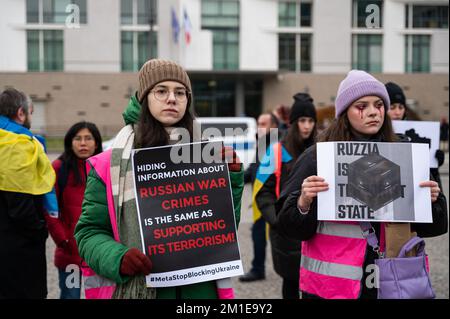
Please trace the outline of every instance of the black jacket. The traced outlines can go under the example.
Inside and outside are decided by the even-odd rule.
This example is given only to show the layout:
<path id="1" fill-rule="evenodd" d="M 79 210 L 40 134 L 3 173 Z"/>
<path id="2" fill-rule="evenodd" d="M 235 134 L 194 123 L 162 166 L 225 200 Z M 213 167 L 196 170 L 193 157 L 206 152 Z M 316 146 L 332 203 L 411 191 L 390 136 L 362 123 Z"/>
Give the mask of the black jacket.
<path id="1" fill-rule="evenodd" d="M 308 240 L 315 235 L 318 223 L 317 218 L 317 198 L 313 200 L 309 213 L 305 215 L 300 214 L 297 208 L 297 202 L 302 184 L 304 179 L 312 175 L 317 175 L 317 169 L 316 146 L 313 146 L 308 149 L 299 157 L 294 166 L 284 189 L 276 205 L 279 211 L 277 223 L 278 230 L 286 235 L 303 241 Z M 446 199 L 443 193 L 441 192 L 436 202 L 432 203 L 432 211 L 433 223 L 412 223 L 411 226 L 412 231 L 416 231 L 419 237 L 429 237 L 438 236 L 446 233 L 448 225 Z M 363 290 L 360 298 L 376 298 L 376 289 L 369 289 L 363 284 Z M 368 245 L 364 266 L 372 264 L 376 256 L 372 249 Z M 379 237 L 379 223 L 373 223 L 378 239 Z M 365 272 L 362 281 L 364 284 L 367 274 Z"/>
<path id="2" fill-rule="evenodd" d="M 270 144 L 270 134 L 267 134 L 262 137 L 257 139 L 257 143 L 255 159 L 254 160 L 245 171 L 244 174 L 244 183 L 249 183 L 253 184 L 255 180 L 260 161 L 258 154 L 260 148 L 264 147 L 264 152 L 266 151 Z M 265 144 L 262 143 L 265 142 Z"/>
<path id="3" fill-rule="evenodd" d="M 275 174 L 272 174 L 264 184 L 258 193 L 255 199 L 263 217 L 270 226 L 269 233 L 271 244 L 273 263 L 275 271 L 283 278 L 291 280 L 299 280 L 300 255 L 301 241 L 287 236 L 279 232 L 277 228 L 277 212 L 275 208 L 275 204 L 277 200 L 275 191 L 276 187 L 276 179 Z M 281 168 L 280 189 L 282 190 L 287 180 L 289 173 L 289 168 L 293 161 L 283 164 Z"/>
<path id="4" fill-rule="evenodd" d="M 13 192 L 0 191 L 0 299 L 20 299 L 29 298 L 36 299 L 47 298 L 46 253 L 45 241 L 48 236 L 45 220 L 43 214 L 43 196 L 37 196 Z"/>

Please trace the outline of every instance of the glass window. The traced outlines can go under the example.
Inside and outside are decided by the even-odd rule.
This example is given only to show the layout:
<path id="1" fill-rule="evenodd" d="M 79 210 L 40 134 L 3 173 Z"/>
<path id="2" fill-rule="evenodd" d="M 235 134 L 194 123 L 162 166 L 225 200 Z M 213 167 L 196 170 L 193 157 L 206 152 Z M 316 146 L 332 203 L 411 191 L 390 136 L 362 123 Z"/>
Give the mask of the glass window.
<path id="1" fill-rule="evenodd" d="M 121 24 L 124 25 L 129 25 L 133 24 L 133 0 L 121 0 Z"/>
<path id="2" fill-rule="evenodd" d="M 211 15 L 219 15 L 220 11 L 219 10 L 219 2 L 213 1 L 202 1 L 202 16 Z"/>
<path id="3" fill-rule="evenodd" d="M 28 31 L 27 32 L 27 53 L 28 71 L 40 71 L 39 49 L 39 32 L 41 31 L 34 30 L 30 30 Z"/>
<path id="4" fill-rule="evenodd" d="M 235 1 L 224 1 L 226 2 L 222 2 L 222 13 L 223 15 L 227 15 L 238 16 L 239 14 L 239 3 Z"/>
<path id="5" fill-rule="evenodd" d="M 213 63 L 214 69 L 238 69 L 239 53 L 239 46 L 238 31 L 232 30 L 213 30 Z"/>
<path id="6" fill-rule="evenodd" d="M 78 6 L 80 10 L 80 23 L 82 24 L 86 24 L 87 22 L 87 5 L 86 0 L 72 0 L 71 2 L 74 4 L 78 5 Z"/>
<path id="7" fill-rule="evenodd" d="M 311 57 L 312 39 L 312 34 L 279 34 L 279 70 L 286 70 L 298 72 L 310 72 L 312 67 Z"/>
<path id="8" fill-rule="evenodd" d="M 57 30 L 49 30 L 47 31 L 43 31 L 44 37 L 44 71 L 63 71 L 63 31 Z"/>
<path id="9" fill-rule="evenodd" d="M 26 1 L 27 19 L 27 23 L 39 23 L 39 0 L 28 0 Z"/>
<path id="10" fill-rule="evenodd" d="M 157 11 L 156 4 L 156 0 L 137 0 L 137 23 L 141 25 L 144 24 L 149 24 L 151 20 L 155 25 L 156 23 Z"/>
<path id="11" fill-rule="evenodd" d="M 122 31 L 121 34 L 121 65 L 122 71 L 135 71 L 133 68 L 133 32 L 129 31 Z"/>
<path id="12" fill-rule="evenodd" d="M 63 31 L 59 30 L 46 30 L 42 31 L 38 30 L 29 30 L 27 33 L 27 48 L 28 70 L 31 71 L 63 71 L 64 62 L 63 60 L 64 56 L 63 51 Z M 43 56 L 41 56 L 41 44 L 43 49 L 42 51 Z"/>
<path id="13" fill-rule="evenodd" d="M 235 116 L 235 112 L 234 108 L 235 102 L 235 81 L 229 80 L 193 80 L 192 89 L 193 87 L 194 105 L 195 112 L 199 117 L 212 116 Z"/>
<path id="14" fill-rule="evenodd" d="M 244 84 L 245 100 L 245 115 L 256 118 L 261 114 L 262 110 L 262 98 L 263 80 L 245 80 Z"/>
<path id="15" fill-rule="evenodd" d="M 448 6 L 431 6 L 413 5 L 413 11 L 412 16 L 413 14 L 412 28 L 448 28 Z"/>
<path id="16" fill-rule="evenodd" d="M 122 31 L 121 34 L 121 65 L 122 71 L 127 71 L 134 72 L 138 71 L 147 60 L 154 57 L 157 57 L 157 32 L 152 32 L 151 42 L 153 46 L 149 47 L 150 38 L 149 40 L 150 32 L 144 32 Z"/>
<path id="17" fill-rule="evenodd" d="M 297 4 L 294 2 L 279 2 L 279 26 L 282 27 L 296 26 L 296 22 Z"/>
<path id="18" fill-rule="evenodd" d="M 282 70 L 296 71 L 296 34 L 279 34 L 279 69 Z"/>
<path id="19" fill-rule="evenodd" d="M 367 17 L 374 14 L 373 10 L 369 10 L 369 12 L 366 12 L 367 7 L 370 5 L 374 5 L 378 6 L 380 15 L 379 19 L 381 28 L 383 25 L 382 13 L 383 11 L 383 0 L 353 0 L 353 27 L 366 28 L 366 21 Z"/>
<path id="20" fill-rule="evenodd" d="M 299 26 L 308 27 L 312 26 L 312 2 L 300 2 L 302 3 L 294 2 L 278 2 L 278 18 L 280 27 L 297 27 Z"/>
<path id="21" fill-rule="evenodd" d="M 151 58 L 153 58 L 157 57 L 156 47 L 157 39 L 157 34 L 156 32 L 152 32 L 151 40 L 152 44 L 153 45 L 149 46 L 150 40 L 150 33 L 148 32 L 137 32 L 138 42 L 138 61 L 137 70 L 139 70 L 145 62 Z M 151 52 L 150 56 L 149 52 Z"/>
<path id="22" fill-rule="evenodd" d="M 382 35 L 353 35 L 353 68 L 369 72 L 373 72 L 378 73 L 382 71 Z"/>
<path id="23" fill-rule="evenodd" d="M 238 69 L 239 65 L 239 2 L 234 0 L 202 0 L 202 28 L 211 30 L 213 34 L 213 65 L 214 69 Z"/>
<path id="24" fill-rule="evenodd" d="M 300 21 L 300 25 L 306 27 L 311 27 L 312 25 L 312 4 L 310 3 L 301 3 L 300 8 L 301 6 L 300 13 L 301 14 Z"/>
<path id="25" fill-rule="evenodd" d="M 421 72 L 423 73 L 430 72 L 430 35 L 407 35 L 405 39 L 405 52 L 406 56 L 405 58 L 406 64 L 405 68 L 406 72 L 410 73 L 415 72 Z"/>
<path id="26" fill-rule="evenodd" d="M 305 72 L 310 72 L 311 70 L 311 59 L 312 35 L 310 34 L 301 34 L 300 39 L 300 71 Z"/>
<path id="27" fill-rule="evenodd" d="M 43 11 L 43 23 L 56 23 L 61 24 L 65 23 L 66 19 L 71 12 L 66 12 L 66 7 L 70 4 L 75 4 L 79 7 L 80 11 L 79 10 L 80 16 L 80 23 L 87 23 L 87 15 L 86 0 L 39 0 L 42 1 Z"/>
<path id="28" fill-rule="evenodd" d="M 234 0 L 202 0 L 202 28 L 226 27 L 235 28 L 239 28 L 239 2 Z"/>

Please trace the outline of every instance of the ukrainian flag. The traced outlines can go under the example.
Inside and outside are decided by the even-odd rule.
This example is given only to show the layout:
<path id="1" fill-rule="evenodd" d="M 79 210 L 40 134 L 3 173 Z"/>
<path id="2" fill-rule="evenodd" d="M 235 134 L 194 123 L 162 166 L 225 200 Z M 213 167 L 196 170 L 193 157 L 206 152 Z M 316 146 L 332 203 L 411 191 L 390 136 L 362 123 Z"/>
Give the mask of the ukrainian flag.
<path id="1" fill-rule="evenodd" d="M 280 142 L 269 145 L 265 155 L 258 168 L 255 180 L 253 186 L 252 202 L 253 212 L 253 221 L 255 222 L 262 217 L 261 211 L 259 209 L 255 200 L 258 193 L 261 189 L 270 176 L 276 172 L 277 169 L 281 174 L 281 167 L 282 163 L 286 163 L 292 160 L 292 157 L 282 145 Z"/>
<path id="2" fill-rule="evenodd" d="M 36 139 L 25 134 L 19 134 L 0 128 L 0 190 L 38 195 L 44 194 L 52 191 L 56 176 L 50 161 L 44 151 L 43 147 Z"/>

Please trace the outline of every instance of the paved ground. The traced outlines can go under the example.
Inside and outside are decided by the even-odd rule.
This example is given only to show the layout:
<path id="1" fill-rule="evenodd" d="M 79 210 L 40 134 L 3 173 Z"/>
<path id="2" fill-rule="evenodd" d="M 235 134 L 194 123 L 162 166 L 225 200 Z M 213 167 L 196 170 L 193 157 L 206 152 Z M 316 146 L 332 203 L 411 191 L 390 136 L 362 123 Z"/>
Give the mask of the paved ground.
<path id="1" fill-rule="evenodd" d="M 449 237 L 448 233 L 444 235 L 426 240 L 426 249 L 430 259 L 432 283 L 438 298 L 449 299 Z M 240 283 L 237 278 L 233 278 L 235 290 L 236 298 L 276 299 L 281 298 L 281 282 L 280 278 L 273 270 L 270 252 L 270 247 L 268 247 L 266 265 L 267 271 L 265 280 L 251 283 Z M 242 218 L 238 232 L 241 254 L 245 271 L 249 270 L 253 255 L 250 228 L 252 224 L 252 213 L 250 207 L 251 191 L 247 184 L 244 193 L 242 208 Z M 52 263 L 53 259 L 54 244 L 50 238 L 47 243 L 48 277 L 48 298 L 59 298 L 59 291 L 56 270 Z M 446 153 L 446 163 L 440 168 L 442 181 L 447 199 L 449 198 L 449 177 L 448 173 L 449 169 L 448 153 Z M 53 160 L 56 156 L 51 155 Z"/>

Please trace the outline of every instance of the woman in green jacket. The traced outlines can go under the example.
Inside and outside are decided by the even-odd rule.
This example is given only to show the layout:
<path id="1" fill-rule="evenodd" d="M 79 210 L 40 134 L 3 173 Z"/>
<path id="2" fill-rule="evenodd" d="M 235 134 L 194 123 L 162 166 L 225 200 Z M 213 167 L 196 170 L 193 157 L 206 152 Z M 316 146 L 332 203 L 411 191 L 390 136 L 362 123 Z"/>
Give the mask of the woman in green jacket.
<path id="1" fill-rule="evenodd" d="M 126 125 L 118 134 L 112 148 L 110 159 L 111 185 L 115 216 L 116 229 L 113 225 L 108 208 L 107 187 L 94 168 L 88 176 L 81 216 L 75 230 L 75 235 L 80 255 L 91 269 L 97 274 L 114 282 L 115 286 L 112 298 L 122 299 L 185 298 L 218 298 L 216 281 L 211 281 L 174 287 L 154 288 L 146 287 L 145 276 L 151 273 L 152 264 L 150 258 L 141 252 L 142 245 L 138 220 L 136 202 L 134 195 L 131 161 L 131 149 L 177 144 L 180 130 L 189 131 L 191 141 L 198 141 L 193 128 L 194 118 L 190 108 L 192 93 L 190 80 L 184 69 L 173 61 L 153 59 L 145 63 L 139 73 L 139 88 L 136 95 L 132 97 L 126 110 L 123 114 Z M 236 223 L 238 225 L 240 217 L 241 198 L 243 189 L 243 175 L 242 166 L 232 148 L 223 148 L 221 157 L 229 159 L 228 164 L 233 197 Z M 120 243 L 114 239 L 120 237 Z"/>

